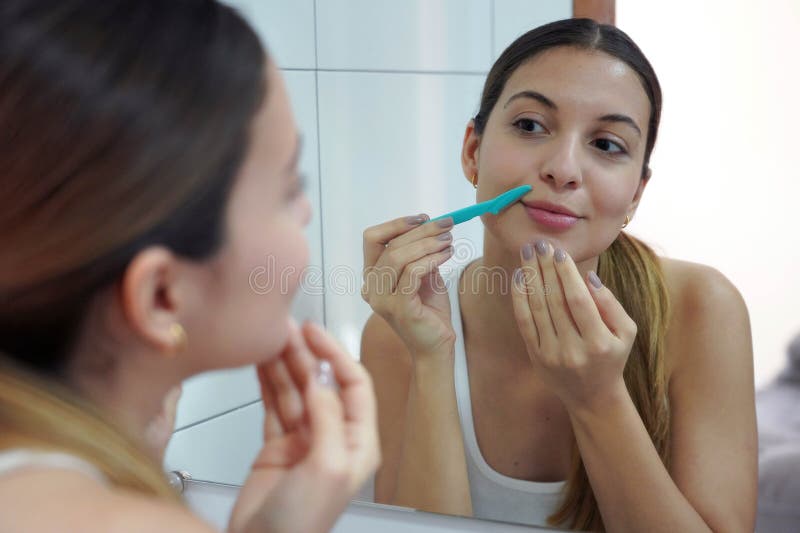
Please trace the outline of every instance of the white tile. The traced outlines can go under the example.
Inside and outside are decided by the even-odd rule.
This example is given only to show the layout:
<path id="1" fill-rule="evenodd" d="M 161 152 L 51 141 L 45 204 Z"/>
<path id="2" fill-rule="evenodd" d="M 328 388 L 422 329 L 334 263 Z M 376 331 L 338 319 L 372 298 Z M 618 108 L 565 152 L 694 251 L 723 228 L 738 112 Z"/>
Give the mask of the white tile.
<path id="1" fill-rule="evenodd" d="M 325 260 L 327 325 L 354 355 L 358 354 L 361 331 L 370 309 L 360 296 L 363 263 L 362 234 L 365 228 L 398 217 L 424 212 L 434 216 L 475 203 L 474 190 L 463 174 L 460 163 L 461 144 L 466 125 L 478 106 L 484 76 L 474 75 L 342 73 L 321 72 L 319 78 L 320 140 L 323 223 L 323 241 Z M 478 218 L 456 227 L 453 233 L 457 256 L 441 267 L 442 272 L 482 253 L 482 224 Z"/>
<path id="2" fill-rule="evenodd" d="M 240 488 L 221 484 L 192 481 L 187 481 L 183 494 L 184 500 L 191 510 L 198 516 L 220 531 L 226 531 L 230 515 L 232 511 Z"/>
<path id="3" fill-rule="evenodd" d="M 254 401 L 260 398 L 260 388 L 254 370 L 252 366 L 208 372 L 193 377 L 183 382 L 183 393 L 178 404 L 175 426 L 177 430 Z"/>
<path id="4" fill-rule="evenodd" d="M 241 408 L 198 425 L 174 433 L 165 454 L 165 470 L 186 470 L 194 479 L 239 485 L 243 483 L 250 470 L 253 461 L 262 447 L 264 410 L 262 403 L 258 402 Z"/>
<path id="5" fill-rule="evenodd" d="M 493 60 L 497 58 L 507 46 L 524 33 L 538 26 L 554 21 L 572 17 L 572 0 L 494 0 L 494 31 Z"/>
<path id="6" fill-rule="evenodd" d="M 361 69 L 429 71 L 483 71 L 488 69 L 491 52 L 490 22 L 491 4 L 489 0 L 405 0 L 401 2 L 394 0 L 317 0 L 318 67 L 326 69 Z"/>
<path id="7" fill-rule="evenodd" d="M 277 65 L 284 68 L 314 69 L 316 65 L 314 27 L 314 0 L 222 0 L 237 8 L 254 28 L 264 42 Z"/>

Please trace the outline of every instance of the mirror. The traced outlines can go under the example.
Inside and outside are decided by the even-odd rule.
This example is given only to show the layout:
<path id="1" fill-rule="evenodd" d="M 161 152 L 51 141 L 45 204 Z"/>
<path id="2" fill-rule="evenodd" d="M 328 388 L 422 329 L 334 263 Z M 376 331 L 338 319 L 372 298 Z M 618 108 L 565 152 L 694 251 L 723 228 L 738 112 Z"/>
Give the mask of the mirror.
<path id="1" fill-rule="evenodd" d="M 751 136 L 757 149 L 774 156 L 769 162 L 755 156 L 731 162 L 721 138 L 732 142 L 742 136 L 740 121 L 753 120 L 767 131 L 774 126 L 747 107 L 746 116 L 732 116 L 724 110 L 742 108 L 752 96 L 738 81 L 755 77 L 738 72 L 758 72 L 763 76 L 755 90 L 766 96 L 770 82 L 778 82 L 779 66 L 760 64 L 753 56 L 772 58 L 780 51 L 741 37 L 752 13 L 741 7 L 728 11 L 736 29 L 724 28 L 706 11 L 689 18 L 669 6 L 641 5 L 628 1 L 584 2 L 576 0 L 416 0 L 401 2 L 362 0 L 232 0 L 264 38 L 287 83 L 304 144 L 301 166 L 309 181 L 307 190 L 315 215 L 307 231 L 311 255 L 304 288 L 295 305 L 295 317 L 321 322 L 357 357 L 362 329 L 371 311 L 361 298 L 362 232 L 366 227 L 400 216 L 416 213 L 440 214 L 474 203 L 476 195 L 465 179 L 459 162 L 465 124 L 476 112 L 485 76 L 500 52 L 521 33 L 546 22 L 577 15 L 616 21 L 642 47 L 661 79 L 667 105 L 652 162 L 654 177 L 630 230 L 664 254 L 712 265 L 734 281 L 746 298 L 753 319 L 757 383 L 765 383 L 778 369 L 785 340 L 796 326 L 787 312 L 776 318 L 770 296 L 786 293 L 785 282 L 799 288 L 792 266 L 798 264 L 796 246 L 787 252 L 795 256 L 778 264 L 752 256 L 745 248 L 761 248 L 762 233 L 740 215 L 746 198 L 730 186 L 732 176 L 762 205 L 786 202 L 786 228 L 792 227 L 787 191 L 800 192 L 790 177 L 789 140 L 774 148 Z M 260 446 L 263 421 L 257 380 L 251 368 L 199 375 L 186 383 L 166 461 L 168 469 L 188 470 L 198 480 L 241 485 Z M 455 256 L 440 269 L 452 273 L 482 254 L 483 226 L 477 219 L 453 229 Z M 684 25 L 731 43 L 720 49 L 707 41 L 676 42 L 673 32 Z M 267 257 L 263 265 L 255 265 L 248 281 L 254 291 L 269 290 Z M 793 242 L 796 238 L 776 222 L 769 234 L 779 242 Z M 766 177 L 781 199 L 751 184 L 751 176 Z M 373 486 L 365 486 L 359 498 L 371 502 Z M 786 101 L 798 82 L 784 84 Z M 753 273 L 770 269 L 773 282 Z M 767 101 L 775 117 L 786 111 Z"/>

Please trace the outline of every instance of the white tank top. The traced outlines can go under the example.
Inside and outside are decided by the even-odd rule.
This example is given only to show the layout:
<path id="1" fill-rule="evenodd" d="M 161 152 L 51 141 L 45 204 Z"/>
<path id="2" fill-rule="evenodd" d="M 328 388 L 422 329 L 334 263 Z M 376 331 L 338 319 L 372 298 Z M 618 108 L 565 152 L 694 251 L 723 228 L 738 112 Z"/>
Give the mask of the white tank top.
<path id="1" fill-rule="evenodd" d="M 566 482 L 536 482 L 523 480 L 503 475 L 492 468 L 485 460 L 478 445 L 473 422 L 470 389 L 458 290 L 462 267 L 451 273 L 445 280 L 448 290 L 451 308 L 451 318 L 456 336 L 455 349 L 454 377 L 458 410 L 462 429 L 473 510 L 473 514 L 477 518 L 520 523 L 528 525 L 547 526 L 547 518 L 556 511 Z"/>
<path id="2" fill-rule="evenodd" d="M 108 485 L 108 481 L 104 474 L 95 466 L 89 462 L 76 456 L 67 453 L 19 448 L 0 450 L 0 476 L 20 469 L 33 467 L 42 468 L 56 468 L 77 471 L 95 479 L 104 485 Z"/>

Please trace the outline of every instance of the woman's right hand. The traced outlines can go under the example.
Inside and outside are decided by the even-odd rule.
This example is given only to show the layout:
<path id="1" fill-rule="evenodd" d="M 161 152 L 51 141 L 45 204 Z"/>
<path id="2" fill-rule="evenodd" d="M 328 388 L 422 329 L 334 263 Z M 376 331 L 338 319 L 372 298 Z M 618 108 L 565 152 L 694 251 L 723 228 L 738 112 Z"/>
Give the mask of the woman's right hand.
<path id="1" fill-rule="evenodd" d="M 309 322 L 303 325 L 302 332 L 291 320 L 289 342 L 281 355 L 257 367 L 265 411 L 264 430 L 264 446 L 255 461 L 250 474 L 240 491 L 229 524 L 229 533 L 292 533 L 298 531 L 317 533 L 329 531 L 351 499 L 380 464 L 375 396 L 371 378 L 359 362 L 355 360 L 323 329 Z M 323 371 L 319 363 L 326 363 L 332 372 Z"/>
<path id="2" fill-rule="evenodd" d="M 452 218 L 423 223 L 429 219 L 425 214 L 397 219 L 366 229 L 363 236 L 364 262 L 362 297 L 378 315 L 385 319 L 404 342 L 414 358 L 450 350 L 455 339 L 450 316 L 450 304 L 445 285 L 437 269 L 453 255 L 451 230 L 453 226 Z"/>

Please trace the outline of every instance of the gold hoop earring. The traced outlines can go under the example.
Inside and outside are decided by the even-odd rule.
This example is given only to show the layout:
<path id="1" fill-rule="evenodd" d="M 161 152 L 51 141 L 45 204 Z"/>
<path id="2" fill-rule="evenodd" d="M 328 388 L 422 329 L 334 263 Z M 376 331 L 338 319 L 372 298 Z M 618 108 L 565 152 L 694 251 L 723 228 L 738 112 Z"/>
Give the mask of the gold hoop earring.
<path id="1" fill-rule="evenodd" d="M 625 220 L 626 221 L 622 224 L 622 228 L 626 228 L 628 225 L 630 221 L 630 219 L 628 215 L 626 215 Z"/>
<path id="2" fill-rule="evenodd" d="M 474 174 L 471 181 L 473 185 L 474 188 L 477 189 L 477 174 Z"/>
<path id="3" fill-rule="evenodd" d="M 183 351 L 186 347 L 188 343 L 188 337 L 186 332 L 184 328 L 178 323 L 173 323 L 170 327 L 170 333 L 173 338 L 174 342 L 173 347 L 173 353 Z"/>

